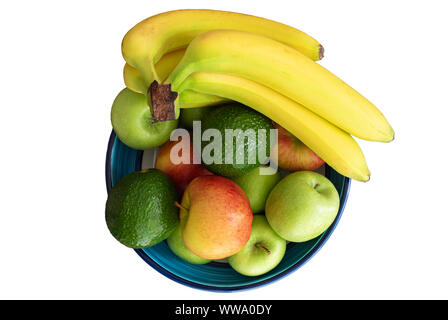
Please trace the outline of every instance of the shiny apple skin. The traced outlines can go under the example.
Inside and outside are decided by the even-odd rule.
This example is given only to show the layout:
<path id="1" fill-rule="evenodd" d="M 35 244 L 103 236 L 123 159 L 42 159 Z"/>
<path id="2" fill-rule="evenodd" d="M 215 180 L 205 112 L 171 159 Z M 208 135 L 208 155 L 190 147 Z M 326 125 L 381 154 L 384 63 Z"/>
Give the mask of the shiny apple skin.
<path id="1" fill-rule="evenodd" d="M 278 159 L 275 160 L 280 168 L 291 172 L 298 171 L 312 171 L 321 167 L 324 163 L 324 161 L 308 147 L 302 142 L 278 124 L 274 123 L 274 127 L 278 130 L 278 141 L 273 150 L 272 154 L 278 153 Z"/>
<path id="2" fill-rule="evenodd" d="M 219 176 L 200 176 L 193 180 L 188 186 L 183 195 L 180 212 L 180 217 L 183 239 L 187 248 L 196 255 L 205 259 L 221 259 L 233 255 L 242 249 L 250 237 L 253 217 L 248 197 L 240 187 L 230 179 Z"/>
<path id="3" fill-rule="evenodd" d="M 193 146 L 190 137 L 190 141 L 181 140 L 177 141 L 169 141 L 162 146 L 159 151 L 156 159 L 155 168 L 159 169 L 169 176 L 173 182 L 179 195 L 181 196 L 187 187 L 188 184 L 196 177 L 204 175 L 212 175 L 212 173 L 205 168 L 202 164 L 195 164 L 194 162 L 195 154 L 194 156 Z M 190 158 L 189 163 L 183 163 L 175 164 L 172 162 L 170 157 L 171 151 L 175 146 L 179 147 L 179 156 L 181 156 L 183 151 L 181 150 L 189 150 L 190 154 Z"/>

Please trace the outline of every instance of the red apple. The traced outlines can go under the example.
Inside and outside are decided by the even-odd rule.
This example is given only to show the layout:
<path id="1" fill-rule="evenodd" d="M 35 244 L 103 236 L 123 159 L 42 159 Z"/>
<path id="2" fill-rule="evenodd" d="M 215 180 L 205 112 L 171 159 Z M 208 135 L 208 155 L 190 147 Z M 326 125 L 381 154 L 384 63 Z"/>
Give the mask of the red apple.
<path id="1" fill-rule="evenodd" d="M 156 159 L 155 168 L 159 169 L 169 176 L 173 182 L 179 195 L 182 195 L 190 181 L 199 176 L 206 175 L 212 175 L 212 173 L 206 169 L 202 164 L 195 164 L 193 161 L 195 157 L 192 143 L 190 138 L 186 140 L 184 138 L 177 141 L 169 141 L 163 145 L 160 149 Z M 179 158 L 182 158 L 184 149 L 189 151 L 189 159 L 188 163 L 182 163 L 176 164 L 171 161 L 171 151 L 176 145 Z"/>
<path id="2" fill-rule="evenodd" d="M 180 207 L 180 218 L 183 240 L 187 248 L 196 255 L 205 259 L 220 259 L 228 257 L 236 253 L 242 249 L 250 237 L 253 216 L 248 197 L 244 192 L 236 183 L 229 179 L 219 176 L 200 176 L 192 181 L 188 186 L 184 193 Z"/>
<path id="3" fill-rule="evenodd" d="M 282 127 L 276 123 L 274 123 L 275 128 L 278 129 L 278 142 L 274 147 L 272 154 L 278 153 L 278 159 L 272 159 L 277 162 L 279 167 L 288 171 L 300 171 L 304 170 L 309 171 L 315 170 L 323 165 L 324 161 L 302 142 Z"/>

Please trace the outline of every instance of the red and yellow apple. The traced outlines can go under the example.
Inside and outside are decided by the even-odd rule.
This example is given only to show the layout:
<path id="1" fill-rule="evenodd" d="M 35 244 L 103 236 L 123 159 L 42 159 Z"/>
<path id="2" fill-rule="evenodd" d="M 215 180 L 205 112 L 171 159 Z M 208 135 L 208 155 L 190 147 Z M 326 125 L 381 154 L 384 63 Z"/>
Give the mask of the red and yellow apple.
<path id="1" fill-rule="evenodd" d="M 219 176 L 201 176 L 191 181 L 183 195 L 180 207 L 180 218 L 182 237 L 187 248 L 196 255 L 205 259 L 221 259 L 233 255 L 242 249 L 250 237 L 253 217 L 248 197 L 236 183 L 229 179 Z"/>
<path id="2" fill-rule="evenodd" d="M 304 171 L 302 170 L 311 171 L 321 167 L 324 163 L 324 161 L 302 142 L 282 127 L 276 123 L 274 123 L 274 127 L 278 130 L 278 141 L 271 153 L 275 156 L 277 153 L 277 159 L 273 159 L 278 165 L 282 169 L 289 171 Z"/>
<path id="3" fill-rule="evenodd" d="M 195 156 L 191 139 L 184 138 L 177 141 L 169 141 L 163 145 L 160 149 L 156 159 L 155 168 L 159 169 L 169 176 L 173 182 L 179 195 L 182 195 L 190 181 L 199 176 L 206 175 L 212 175 L 212 173 L 206 169 L 203 165 L 194 161 Z M 176 164 L 172 162 L 171 154 L 174 147 L 178 150 L 178 156 L 181 160 L 183 151 L 189 150 L 189 161 L 183 162 Z"/>

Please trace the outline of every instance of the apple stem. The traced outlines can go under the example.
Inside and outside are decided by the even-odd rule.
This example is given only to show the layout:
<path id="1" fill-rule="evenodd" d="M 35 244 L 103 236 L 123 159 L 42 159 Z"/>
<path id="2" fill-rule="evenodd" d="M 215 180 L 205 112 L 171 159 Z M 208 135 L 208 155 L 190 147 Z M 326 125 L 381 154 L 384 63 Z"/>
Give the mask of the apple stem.
<path id="1" fill-rule="evenodd" d="M 188 209 L 187 209 L 176 201 L 175 201 L 174 205 L 181 209 L 182 210 L 184 210 L 188 212 Z"/>
<path id="2" fill-rule="evenodd" d="M 256 243 L 255 246 L 257 248 L 262 248 L 268 255 L 271 254 L 270 250 L 268 249 L 260 243 Z"/>

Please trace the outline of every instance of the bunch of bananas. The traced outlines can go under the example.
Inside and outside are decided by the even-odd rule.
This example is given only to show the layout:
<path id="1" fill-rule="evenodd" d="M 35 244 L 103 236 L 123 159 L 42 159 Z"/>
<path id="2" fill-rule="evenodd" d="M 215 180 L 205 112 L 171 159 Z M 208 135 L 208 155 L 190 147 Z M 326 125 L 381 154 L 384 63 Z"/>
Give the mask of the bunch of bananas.
<path id="1" fill-rule="evenodd" d="M 230 12 L 207 10 L 177 10 L 156 15 L 137 24 L 125 36 L 122 43 L 122 52 L 126 62 L 124 69 L 125 84 L 129 89 L 147 95 L 152 108 L 173 108 L 171 115 L 177 115 L 177 109 L 215 105 L 228 100 L 237 101 L 258 111 L 275 121 L 302 141 L 334 169 L 345 176 L 361 181 L 369 181 L 370 173 L 361 149 L 352 136 L 371 141 L 390 142 L 394 137 L 394 132 L 382 113 L 369 101 L 333 74 L 315 62 L 323 57 L 323 47 L 312 37 L 292 27 L 262 18 Z M 168 88 L 173 94 L 168 100 L 166 95 L 158 96 Z"/>

